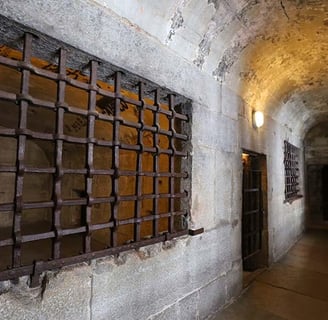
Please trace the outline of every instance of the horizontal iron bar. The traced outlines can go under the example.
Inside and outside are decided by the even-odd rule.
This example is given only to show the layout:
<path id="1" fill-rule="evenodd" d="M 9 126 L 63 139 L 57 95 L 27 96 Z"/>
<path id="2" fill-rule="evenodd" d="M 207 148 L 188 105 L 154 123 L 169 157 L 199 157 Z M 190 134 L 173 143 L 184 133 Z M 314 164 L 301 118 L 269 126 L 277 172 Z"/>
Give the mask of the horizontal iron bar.
<path id="1" fill-rule="evenodd" d="M 89 224 L 88 227 L 89 232 L 105 229 L 111 228 L 115 226 L 117 227 L 126 225 L 131 224 L 131 225 L 144 222 L 157 220 L 170 217 L 177 216 L 185 215 L 187 213 L 184 211 L 177 211 L 173 212 L 153 214 L 137 218 L 133 218 L 118 220 L 114 223 L 113 221 L 101 224 Z M 51 231 L 47 232 L 34 234 L 22 235 L 21 238 L 21 243 L 25 243 L 35 241 L 50 239 L 57 237 L 55 231 Z M 78 234 L 84 234 L 87 230 L 87 226 L 81 226 L 79 227 L 69 228 L 65 229 L 61 229 L 60 234 L 62 236 L 68 236 Z M 14 244 L 14 240 L 12 238 L 8 239 L 0 240 L 0 247 L 10 246 Z"/>
<path id="2" fill-rule="evenodd" d="M 246 193 L 258 192 L 261 190 L 258 188 L 251 188 L 249 189 L 244 189 L 245 194 Z"/>
<path id="3" fill-rule="evenodd" d="M 115 201 L 132 201 L 139 200 L 156 199 L 183 198 L 187 197 L 189 195 L 186 193 L 176 193 L 174 194 L 145 194 L 140 196 L 132 195 L 123 195 L 99 198 L 95 197 L 87 201 L 87 198 L 72 199 L 66 200 L 62 200 L 62 206 L 77 206 L 90 204 L 89 205 L 104 203 L 111 203 Z M 54 201 L 50 201 L 38 202 L 28 202 L 22 203 L 22 209 L 33 209 L 50 208 L 54 207 Z M 11 211 L 15 208 L 13 203 L 7 203 L 5 204 L 0 204 L 0 211 Z"/>
<path id="4" fill-rule="evenodd" d="M 243 214 L 243 216 L 252 214 L 257 213 L 261 214 L 261 209 L 259 208 L 257 209 L 252 210 L 248 211 L 244 211 Z"/>
<path id="5" fill-rule="evenodd" d="M 153 244 L 170 240 L 179 237 L 183 236 L 188 234 L 188 230 L 185 230 L 171 234 L 166 234 L 153 238 L 127 244 L 123 246 L 96 251 L 75 256 L 67 258 L 55 259 L 57 260 L 44 261 L 38 269 L 39 272 L 42 272 L 62 268 L 62 267 L 85 262 L 90 260 L 118 254 L 126 251 L 138 249 L 138 248 Z M 16 279 L 22 276 L 28 275 L 32 275 L 34 269 L 34 265 L 30 265 L 28 266 L 18 267 L 13 269 L 0 272 L 0 281 Z"/>
<path id="6" fill-rule="evenodd" d="M 253 253 L 246 255 L 248 256 L 243 257 L 243 259 L 244 261 L 252 257 L 262 251 L 260 250 L 262 249 L 257 249 L 256 251 L 252 252 Z"/>

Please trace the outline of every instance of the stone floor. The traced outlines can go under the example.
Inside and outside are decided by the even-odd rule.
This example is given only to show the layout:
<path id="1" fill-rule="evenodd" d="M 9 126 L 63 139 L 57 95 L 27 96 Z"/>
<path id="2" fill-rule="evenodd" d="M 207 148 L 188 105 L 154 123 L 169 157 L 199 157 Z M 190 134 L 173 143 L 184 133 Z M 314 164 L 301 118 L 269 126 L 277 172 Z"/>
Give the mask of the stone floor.
<path id="1" fill-rule="evenodd" d="M 311 230 L 306 233 L 281 261 L 273 265 L 270 269 L 266 270 L 259 275 L 245 291 L 243 295 L 233 304 L 214 317 L 213 320 L 255 320 L 259 319 L 272 320 L 286 319 L 297 320 L 319 320 L 328 319 L 328 230 Z"/>

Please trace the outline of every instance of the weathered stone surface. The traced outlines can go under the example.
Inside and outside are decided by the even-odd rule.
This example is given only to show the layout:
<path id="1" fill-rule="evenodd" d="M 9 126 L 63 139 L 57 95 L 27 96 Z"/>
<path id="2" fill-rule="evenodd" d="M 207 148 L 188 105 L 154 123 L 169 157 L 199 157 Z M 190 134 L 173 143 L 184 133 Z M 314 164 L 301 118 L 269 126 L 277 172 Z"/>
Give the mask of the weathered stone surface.
<path id="1" fill-rule="evenodd" d="M 117 267 L 112 259 L 104 259 L 95 265 L 93 280 L 92 315 L 98 319 L 105 319 L 109 316 L 114 318 L 127 319 L 134 319 L 137 315 L 137 319 L 144 319 L 162 312 L 164 306 L 179 304 L 179 309 L 184 308 L 185 302 L 181 297 L 188 296 L 189 292 L 201 289 L 205 292 L 203 285 L 217 278 L 219 274 L 224 275 L 231 267 L 229 260 L 229 238 L 222 230 L 219 234 L 220 240 L 216 241 L 218 234 L 217 229 L 190 240 L 178 241 L 174 247 L 164 250 L 156 250 L 157 254 L 144 260 L 139 258 L 136 254 L 132 253 L 127 254 L 125 262 Z M 206 261 L 206 265 L 199 264 L 194 255 L 198 256 L 199 261 Z M 203 250 L 199 248 L 200 243 L 204 243 Z M 199 299 L 196 294 L 192 300 Z M 166 312 L 177 312 L 172 309 Z"/>
<path id="2" fill-rule="evenodd" d="M 211 282 L 205 287 L 200 291 L 200 302 L 199 307 L 200 305 L 199 313 L 200 319 L 204 319 L 210 315 L 212 315 L 218 311 L 218 305 L 223 305 L 225 302 L 225 294 L 226 296 L 225 287 L 225 283 L 222 279 L 218 278 Z"/>
<path id="3" fill-rule="evenodd" d="M 160 244 L 124 254 L 117 258 L 103 259 L 93 263 L 91 267 L 80 267 L 60 272 L 49 280 L 41 300 L 40 296 L 29 296 L 27 300 L 5 284 L 1 289 L 0 301 L 1 315 L 6 319 L 87 319 L 91 317 L 95 319 L 203 319 L 235 297 L 241 289 L 241 208 L 242 204 L 241 185 L 242 179 L 241 150 L 246 149 L 267 155 L 268 197 L 269 262 L 278 259 L 296 241 L 304 226 L 304 199 L 290 204 L 284 204 L 283 140 L 288 140 L 302 149 L 302 139 L 310 127 L 327 116 L 327 38 L 324 1 L 289 1 L 282 4 L 278 1 L 241 1 L 177 0 L 161 1 L 143 0 L 127 4 L 119 0 L 41 1 L 31 0 L 21 1 L 7 0 L 0 4 L 1 14 L 141 76 L 193 100 L 192 142 L 193 146 L 191 227 L 205 227 L 205 234 L 180 239 L 165 248 Z M 264 110 L 265 122 L 262 128 L 254 129 L 252 125 L 253 110 Z"/>
<path id="4" fill-rule="evenodd" d="M 70 267 L 69 269 L 59 273 L 53 277 L 49 277 L 43 293 L 40 311 L 40 319 L 54 320 L 57 319 L 80 319 L 86 320 L 90 319 L 90 313 L 92 294 L 92 289 L 91 268 L 88 266 L 78 266 L 76 267 Z"/>
<path id="5" fill-rule="evenodd" d="M 174 305 L 169 307 L 157 314 L 152 316 L 146 320 L 157 320 L 176 319 L 181 319 L 178 307 L 175 303 Z"/>
<path id="6" fill-rule="evenodd" d="M 63 319 L 90 319 L 91 280 L 90 266 L 76 266 L 56 274 L 52 273 L 47 274 L 42 287 L 32 289 L 28 287 L 27 277 L 22 278 L 19 285 L 12 285 L 12 288 L 6 293 L 0 294 L 0 305 L 1 319 L 8 320 L 16 319 L 21 320 L 33 319 L 40 320 Z"/>
<path id="7" fill-rule="evenodd" d="M 194 195 L 192 201 L 192 209 L 191 221 L 192 225 L 198 228 L 206 226 L 207 227 L 213 228 L 216 223 L 217 218 L 217 214 L 213 212 L 212 216 L 206 216 L 205 212 L 213 211 L 214 207 L 215 199 L 214 181 L 213 177 L 212 172 L 215 172 L 215 164 L 213 156 L 216 152 L 212 149 L 204 147 L 198 147 L 194 146 L 193 153 L 193 171 L 194 173 L 192 181 L 192 191 Z M 206 172 L 202 172 L 202 167 L 203 169 L 205 165 L 209 170 Z"/>
<path id="8" fill-rule="evenodd" d="M 178 302 L 179 310 L 179 318 L 177 319 L 186 320 L 195 320 L 199 319 L 199 292 L 197 291 L 185 297 Z"/>
<path id="9" fill-rule="evenodd" d="M 222 320 L 241 320 L 268 319 L 272 320 L 289 319 L 305 319 L 313 318 L 323 319 L 328 316 L 327 293 L 328 281 L 327 268 L 326 268 L 328 256 L 327 252 L 328 242 L 328 235 L 327 230 L 320 230 L 316 229 L 305 233 L 301 239 L 287 254 L 279 263 L 275 264 L 269 269 L 263 271 L 248 288 L 244 293 L 241 298 L 226 309 L 216 315 L 213 319 Z"/>
<path id="10" fill-rule="evenodd" d="M 16 294 L 12 292 L 7 293 L 0 295 L 0 310 L 2 319 L 7 320 L 17 319 L 17 320 L 40 319 L 42 319 L 40 313 L 40 303 L 39 299 L 33 300 L 35 299 L 29 299 Z"/>

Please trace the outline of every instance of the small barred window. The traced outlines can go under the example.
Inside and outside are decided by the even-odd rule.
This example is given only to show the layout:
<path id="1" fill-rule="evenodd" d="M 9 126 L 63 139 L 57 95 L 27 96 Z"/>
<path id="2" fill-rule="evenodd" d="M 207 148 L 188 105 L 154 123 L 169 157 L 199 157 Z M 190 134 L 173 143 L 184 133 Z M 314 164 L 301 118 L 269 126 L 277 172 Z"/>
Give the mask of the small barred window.
<path id="1" fill-rule="evenodd" d="M 285 201 L 291 201 L 295 199 L 300 197 L 299 178 L 299 149 L 287 141 L 284 141 L 284 155 L 285 177 Z"/>

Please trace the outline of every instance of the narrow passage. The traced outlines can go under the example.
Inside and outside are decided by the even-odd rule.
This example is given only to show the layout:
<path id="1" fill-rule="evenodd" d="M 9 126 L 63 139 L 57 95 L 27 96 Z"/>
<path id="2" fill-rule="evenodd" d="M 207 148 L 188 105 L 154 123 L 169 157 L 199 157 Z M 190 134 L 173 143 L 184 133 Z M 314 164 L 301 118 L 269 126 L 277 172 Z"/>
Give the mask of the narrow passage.
<path id="1" fill-rule="evenodd" d="M 328 230 L 311 230 L 306 232 L 303 236 L 280 261 L 258 276 L 254 282 L 246 289 L 244 293 L 237 301 L 214 317 L 215 320 L 255 320 L 259 319 L 272 320 L 286 319 L 291 320 L 315 320 L 328 319 Z"/>

